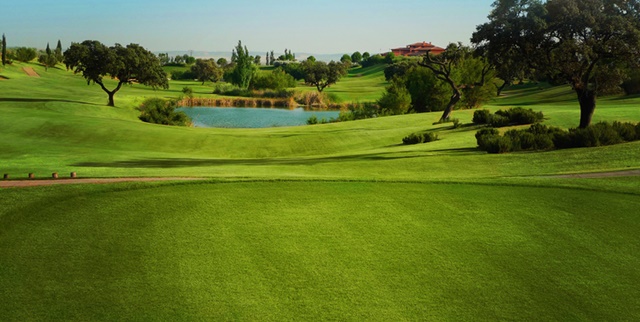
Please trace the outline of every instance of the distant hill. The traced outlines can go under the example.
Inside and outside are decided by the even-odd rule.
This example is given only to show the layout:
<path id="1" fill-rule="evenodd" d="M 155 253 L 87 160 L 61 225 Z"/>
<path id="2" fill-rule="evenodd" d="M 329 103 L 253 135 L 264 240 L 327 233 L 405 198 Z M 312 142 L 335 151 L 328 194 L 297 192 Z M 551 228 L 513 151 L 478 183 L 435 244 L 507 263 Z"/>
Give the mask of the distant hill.
<path id="1" fill-rule="evenodd" d="M 179 55 L 189 54 L 197 58 L 223 58 L 230 59 L 233 54 L 229 51 L 190 51 L 158 51 L 153 53 L 157 54 L 162 53 L 166 53 L 172 57 Z M 298 60 L 305 60 L 308 56 L 314 56 L 318 60 L 327 62 L 332 60 L 337 61 L 342 57 L 343 53 L 329 54 L 301 53 L 295 53 Z M 260 55 L 264 60 L 264 56 L 267 51 L 251 51 L 251 55 Z M 276 58 L 284 53 L 278 52 L 274 52 Z"/>

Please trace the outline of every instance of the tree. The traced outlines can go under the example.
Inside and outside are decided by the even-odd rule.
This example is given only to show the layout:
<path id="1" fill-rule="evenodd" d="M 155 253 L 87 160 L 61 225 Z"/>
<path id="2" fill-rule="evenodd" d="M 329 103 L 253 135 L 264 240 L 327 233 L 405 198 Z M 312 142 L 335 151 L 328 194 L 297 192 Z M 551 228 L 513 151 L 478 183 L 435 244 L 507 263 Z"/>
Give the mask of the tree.
<path id="1" fill-rule="evenodd" d="M 217 61 L 217 65 L 220 67 L 225 67 L 228 63 L 229 62 L 225 59 L 227 58 L 219 58 Z"/>
<path id="2" fill-rule="evenodd" d="M 363 58 L 360 52 L 356 51 L 351 56 L 351 61 L 354 63 L 359 63 L 361 62 Z"/>
<path id="3" fill-rule="evenodd" d="M 265 61 L 266 59 L 265 64 L 266 66 L 270 66 L 269 52 L 267 52 L 265 56 Z"/>
<path id="4" fill-rule="evenodd" d="M 94 83 L 99 85 L 109 96 L 108 106 L 114 106 L 114 96 L 121 88 L 123 84 L 130 84 L 134 81 L 141 84 L 155 88 L 159 87 L 167 89 L 169 86 L 167 76 L 161 66 L 158 58 L 152 53 L 137 44 L 131 44 L 124 47 L 118 43 L 112 47 L 108 47 L 97 41 L 87 40 L 81 43 L 74 43 L 64 53 L 64 61 L 67 69 L 71 69 L 76 73 L 82 73 L 88 84 Z M 107 89 L 103 81 L 106 76 L 114 78 L 118 82 L 116 88 L 112 90 Z"/>
<path id="5" fill-rule="evenodd" d="M 217 82 L 222 76 L 222 71 L 217 65 L 214 59 L 196 59 L 195 63 L 191 68 L 191 70 L 195 75 L 198 80 L 202 82 L 203 86 L 206 81 L 210 81 Z"/>
<path id="6" fill-rule="evenodd" d="M 427 68 L 433 72 L 438 79 L 448 84 L 452 91 L 450 99 L 439 121 L 444 121 L 449 118 L 455 106 L 462 97 L 462 93 L 461 89 L 465 87 L 484 86 L 487 78 L 491 71 L 491 66 L 487 63 L 483 64 L 482 68 L 478 74 L 473 74 L 468 71 L 462 72 L 465 61 L 472 58 L 472 52 L 470 48 L 460 44 L 451 43 L 447 47 L 445 52 L 435 56 L 429 53 L 425 55 L 419 65 Z M 463 75 L 462 79 L 459 75 Z"/>
<path id="7" fill-rule="evenodd" d="M 58 40 L 55 51 L 54 52 L 55 58 L 57 63 L 62 63 L 64 59 L 63 54 L 61 41 L 59 40 Z"/>
<path id="8" fill-rule="evenodd" d="M 584 128 L 590 125 L 596 106 L 596 99 L 605 82 L 621 83 L 622 70 L 629 64 L 639 65 L 640 61 L 640 1 L 636 0 L 555 0 L 546 2 L 547 16 L 546 40 L 543 47 L 548 54 L 540 66 L 553 79 L 568 82 L 577 94 L 581 112 L 579 127 Z"/>
<path id="9" fill-rule="evenodd" d="M 371 56 L 369 52 L 364 52 L 362 55 L 362 60 L 368 60 Z"/>
<path id="10" fill-rule="evenodd" d="M 261 57 L 260 55 L 256 55 L 254 58 L 254 64 L 259 66 L 261 63 Z"/>
<path id="11" fill-rule="evenodd" d="M 47 46 L 44 54 L 41 54 L 38 59 L 39 63 L 41 63 L 44 67 L 47 72 L 49 67 L 54 67 L 58 62 L 57 58 L 51 50 L 49 44 L 48 42 Z"/>
<path id="12" fill-rule="evenodd" d="M 387 86 L 386 90 L 382 97 L 378 100 L 378 104 L 381 110 L 384 114 L 394 115 L 403 114 L 407 112 L 411 106 L 411 97 L 408 91 L 405 86 L 400 79 L 397 79 L 391 83 L 391 85 Z"/>
<path id="13" fill-rule="evenodd" d="M 169 53 L 159 53 L 158 56 L 159 61 L 162 66 L 168 65 L 170 62 L 170 58 L 168 54 Z"/>
<path id="14" fill-rule="evenodd" d="M 305 60 L 315 62 L 317 60 L 314 56 L 310 56 Z"/>
<path id="15" fill-rule="evenodd" d="M 352 63 L 351 56 L 347 54 L 345 54 L 341 57 L 340 61 L 344 64 L 348 64 L 350 65 Z"/>
<path id="16" fill-rule="evenodd" d="M 497 76 L 503 80 L 503 84 L 497 88 L 497 95 L 501 94 L 502 90 L 518 78 L 522 79 L 529 69 L 531 64 L 522 56 L 531 56 L 533 47 L 528 44 L 542 43 L 539 32 L 531 33 L 530 31 L 538 29 L 536 19 L 531 19 L 543 10 L 542 4 L 536 0 L 500 0 L 493 3 L 493 9 L 488 17 L 490 22 L 478 26 L 471 39 L 480 54 L 486 57 L 490 64 L 495 68 Z"/>
<path id="17" fill-rule="evenodd" d="M 533 0 L 499 0 L 494 3 L 494 12 L 489 16 L 490 22 L 477 28 L 484 33 L 473 39 L 490 50 L 506 46 L 517 53 L 518 59 L 523 60 L 538 72 L 546 74 L 553 82 L 563 82 L 569 84 L 576 93 L 580 107 L 580 128 L 590 125 L 596 106 L 596 100 L 602 89 L 621 82 L 623 71 L 629 65 L 638 65 L 640 58 L 640 0 L 550 0 L 545 3 Z M 517 16 L 517 26 L 506 30 L 499 29 L 510 21 L 505 18 Z"/>
<path id="18" fill-rule="evenodd" d="M 250 56 L 248 50 L 246 46 L 243 47 L 240 40 L 232 53 L 232 62 L 236 63 L 233 70 L 230 74 L 230 79 L 231 83 L 236 85 L 244 89 L 248 88 L 255 71 L 253 61 Z"/>
<path id="19" fill-rule="evenodd" d="M 270 54 L 270 65 L 274 65 L 275 62 L 274 51 L 271 51 Z"/>
<path id="20" fill-rule="evenodd" d="M 6 41 L 6 37 L 4 33 L 2 37 L 2 42 L 1 46 L 2 46 L 1 50 L 2 60 L 2 64 L 3 66 L 6 65 L 7 61 L 7 54 L 6 45 L 7 47 Z"/>
<path id="21" fill-rule="evenodd" d="M 37 57 L 37 53 L 36 49 L 32 48 L 24 47 L 20 47 L 15 50 L 15 59 L 22 62 L 27 62 L 31 61 Z"/>
<path id="22" fill-rule="evenodd" d="M 303 69 L 305 83 L 309 85 L 315 86 L 320 93 L 327 87 L 335 83 L 343 76 L 347 74 L 347 70 L 343 64 L 332 61 L 328 64 L 321 61 L 310 61 L 308 60 L 302 63 L 302 71 Z"/>

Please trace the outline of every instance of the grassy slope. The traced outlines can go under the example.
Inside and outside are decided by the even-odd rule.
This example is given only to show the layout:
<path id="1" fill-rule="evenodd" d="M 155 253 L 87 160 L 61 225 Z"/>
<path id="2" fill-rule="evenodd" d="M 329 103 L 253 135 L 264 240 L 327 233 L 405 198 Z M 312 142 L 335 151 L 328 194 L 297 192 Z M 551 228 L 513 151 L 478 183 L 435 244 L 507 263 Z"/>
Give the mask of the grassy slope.
<path id="1" fill-rule="evenodd" d="M 173 83 L 169 92 L 157 92 L 138 86 L 125 87 L 116 97 L 117 109 L 103 106 L 107 94 L 62 70 L 45 70 L 31 64 L 43 77 L 27 78 L 16 64 L 0 72 L 11 79 L 0 81 L 0 171 L 21 177 L 34 170 L 39 177 L 76 170 L 81 176 L 194 175 L 222 179 L 263 180 L 267 182 L 184 184 L 129 184 L 0 190 L 0 313 L 0 320 L 58 319 L 73 320 L 153 319 L 159 317 L 237 319 L 492 319 L 561 319 L 638 320 L 637 268 L 639 190 L 637 178 L 559 180 L 540 177 L 546 174 L 640 168 L 640 143 L 599 148 L 490 156 L 475 150 L 474 127 L 451 130 L 449 125 L 431 125 L 439 114 L 411 115 L 307 127 L 248 130 L 174 128 L 140 123 L 133 107 L 148 96 L 177 96 L 185 83 Z M 544 111 L 549 125 L 574 126 L 579 112 L 572 93 L 565 88 L 546 89 L 522 88 L 488 106 L 493 110 L 519 104 Z M 637 99 L 600 99 L 594 120 L 626 120 L 638 122 Z M 409 147 L 397 144 L 405 134 L 423 130 L 439 131 L 442 141 Z M 468 124 L 473 111 L 456 111 L 454 116 Z M 378 74 L 352 78 L 354 87 L 361 78 L 382 76 Z"/>
<path id="2" fill-rule="evenodd" d="M 486 185 L 282 182 L 172 185 L 123 185 L 32 189 L 28 195 L 18 190 L 9 190 L 0 203 L 3 209 L 12 209 L 0 216 L 0 255 L 4 262 L 0 267 L 0 314 L 7 320 L 53 319 L 68 320 L 160 319 L 221 320 L 430 320 L 633 320 L 640 319 L 637 260 L 640 199 L 635 195 L 552 188 L 508 187 Z"/>

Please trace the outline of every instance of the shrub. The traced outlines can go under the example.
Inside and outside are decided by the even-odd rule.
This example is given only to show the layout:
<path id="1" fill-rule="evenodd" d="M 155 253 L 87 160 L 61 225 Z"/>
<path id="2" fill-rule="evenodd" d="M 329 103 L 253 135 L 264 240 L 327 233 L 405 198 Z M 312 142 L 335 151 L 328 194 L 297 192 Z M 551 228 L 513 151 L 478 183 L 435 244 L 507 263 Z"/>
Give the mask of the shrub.
<path id="1" fill-rule="evenodd" d="M 257 74 L 251 81 L 250 88 L 259 90 L 261 89 L 282 90 L 286 88 L 296 87 L 296 81 L 293 76 L 289 75 L 280 68 L 277 68 L 270 73 L 262 74 Z"/>
<path id="2" fill-rule="evenodd" d="M 492 138 L 499 136 L 499 132 L 497 129 L 493 128 L 484 128 L 477 132 L 475 135 L 477 142 L 477 143 L 481 150 L 486 150 L 488 140 Z"/>
<path id="3" fill-rule="evenodd" d="M 337 121 L 347 121 L 363 119 L 374 118 L 378 116 L 379 112 L 379 108 L 376 104 L 368 102 L 363 103 L 359 103 L 349 104 L 341 110 Z"/>
<path id="4" fill-rule="evenodd" d="M 435 141 L 438 139 L 438 135 L 437 134 L 432 132 L 428 132 L 423 135 L 423 142 L 426 143 Z"/>
<path id="5" fill-rule="evenodd" d="M 424 137 L 420 135 L 415 133 L 413 133 L 402 139 L 404 145 L 409 145 L 422 143 L 423 138 Z"/>
<path id="6" fill-rule="evenodd" d="M 317 119 L 316 115 L 314 115 L 310 116 L 307 120 L 307 124 L 310 125 L 314 125 L 318 123 L 318 119 Z"/>
<path id="7" fill-rule="evenodd" d="M 484 124 L 488 124 L 491 116 L 490 110 L 484 109 L 482 110 L 476 110 L 474 113 L 472 121 L 475 124 L 480 125 Z"/>
<path id="8" fill-rule="evenodd" d="M 511 139 L 507 136 L 488 136 L 485 143 L 486 147 L 486 151 L 489 153 L 506 153 L 512 151 L 512 143 Z"/>
<path id="9" fill-rule="evenodd" d="M 392 82 L 392 84 L 387 87 L 385 92 L 382 97 L 378 100 L 378 104 L 385 115 L 394 115 L 403 114 L 407 112 L 411 106 L 411 98 L 410 94 L 401 82 Z"/>
<path id="10" fill-rule="evenodd" d="M 499 127 L 504 127 L 509 125 L 510 121 L 508 117 L 501 115 L 500 115 L 496 113 L 496 114 L 490 116 L 488 124 L 489 126 L 498 128 Z"/>
<path id="11" fill-rule="evenodd" d="M 190 120 L 186 114 L 182 112 L 175 112 L 176 104 L 174 101 L 168 101 L 158 98 L 149 98 L 143 102 L 139 109 L 141 112 L 139 119 L 145 122 L 159 124 L 169 125 L 188 126 L 190 122 Z"/>
<path id="12" fill-rule="evenodd" d="M 198 77 L 195 73 L 190 70 L 186 70 L 184 71 L 175 71 L 171 72 L 171 79 L 174 80 L 194 80 Z"/>
<path id="13" fill-rule="evenodd" d="M 428 132 L 423 134 L 413 133 L 404 138 L 403 139 L 403 144 L 407 145 L 411 145 L 415 144 L 432 142 L 437 140 L 438 139 L 438 135 L 437 134 L 432 132 Z"/>
<path id="14" fill-rule="evenodd" d="M 191 98 L 192 96 L 193 98 L 193 89 L 189 87 L 185 87 L 182 89 L 182 93 L 186 96 Z"/>
<path id="15" fill-rule="evenodd" d="M 515 107 L 507 110 L 500 110 L 495 113 L 497 115 L 504 116 L 509 120 L 509 124 L 520 125 L 537 123 L 543 121 L 544 116 L 542 112 L 536 112 L 531 109 L 526 109 L 519 107 Z"/>
<path id="16" fill-rule="evenodd" d="M 629 123 L 624 123 L 615 121 L 612 125 L 613 129 L 617 132 L 619 136 L 622 140 L 630 142 L 640 138 L 637 137 L 636 130 L 636 126 L 633 125 L 635 124 Z"/>

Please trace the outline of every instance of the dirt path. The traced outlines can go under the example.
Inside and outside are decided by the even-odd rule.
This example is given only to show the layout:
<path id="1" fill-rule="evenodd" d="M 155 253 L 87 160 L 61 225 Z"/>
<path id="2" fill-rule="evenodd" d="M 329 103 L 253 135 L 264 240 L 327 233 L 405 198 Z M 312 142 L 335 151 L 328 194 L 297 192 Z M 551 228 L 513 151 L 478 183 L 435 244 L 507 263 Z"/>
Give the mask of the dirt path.
<path id="1" fill-rule="evenodd" d="M 572 174 L 560 175 L 548 176 L 555 178 L 602 178 L 619 177 L 636 176 L 640 176 L 640 168 L 635 170 L 618 171 L 610 172 L 589 173 L 577 174 Z"/>
<path id="2" fill-rule="evenodd" d="M 33 68 L 29 67 L 23 67 L 23 70 L 28 76 L 33 77 L 40 77 L 40 76 Z"/>
<path id="3" fill-rule="evenodd" d="M 102 184 L 126 182 L 142 182 L 165 181 L 191 181 L 206 180 L 206 178 L 197 178 L 175 177 L 167 177 L 165 178 L 126 178 L 84 179 L 61 179 L 39 180 L 12 180 L 0 181 L 0 188 L 32 187 L 37 186 L 63 185 L 64 184 Z"/>

